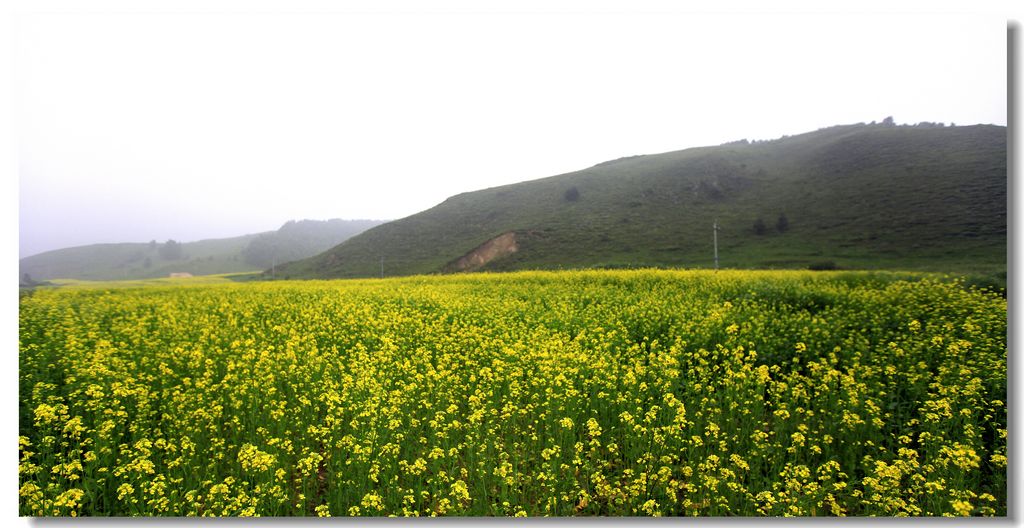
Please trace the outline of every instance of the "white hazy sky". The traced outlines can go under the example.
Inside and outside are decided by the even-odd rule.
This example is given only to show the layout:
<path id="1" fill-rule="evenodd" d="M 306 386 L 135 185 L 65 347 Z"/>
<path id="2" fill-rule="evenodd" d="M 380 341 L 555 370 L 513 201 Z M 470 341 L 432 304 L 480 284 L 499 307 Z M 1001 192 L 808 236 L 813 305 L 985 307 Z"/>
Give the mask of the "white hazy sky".
<path id="1" fill-rule="evenodd" d="M 282 2 L 263 9 L 25 9 L 13 17 L 13 98 L 19 202 L 19 253 L 22 257 L 50 249 L 100 242 L 217 238 L 274 229 L 289 219 L 365 218 L 396 219 L 426 209 L 457 193 L 572 171 L 621 156 L 668 151 L 741 139 L 768 139 L 829 126 L 895 117 L 897 122 L 1007 123 L 1007 16 L 993 13 L 798 12 L 689 11 L 671 4 L 506 4 L 485 10 L 468 3 L 422 8 L 412 4 L 345 4 L 349 9 L 292 9 Z"/>

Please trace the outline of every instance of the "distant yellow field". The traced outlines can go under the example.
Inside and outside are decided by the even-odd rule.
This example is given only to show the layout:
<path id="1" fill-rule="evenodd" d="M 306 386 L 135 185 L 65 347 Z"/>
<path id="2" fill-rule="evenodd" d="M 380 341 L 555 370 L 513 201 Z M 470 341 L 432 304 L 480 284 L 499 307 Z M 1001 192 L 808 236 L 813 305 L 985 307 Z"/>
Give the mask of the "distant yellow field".
<path id="1" fill-rule="evenodd" d="M 223 277 L 96 283 L 61 281 L 59 287 L 38 289 L 20 299 L 19 506 L 21 515 L 287 516 L 576 515 L 706 516 L 713 515 L 1006 515 L 1006 299 L 944 278 L 889 273 L 689 271 L 640 270 L 425 276 L 383 280 L 235 283 Z"/>
<path id="2" fill-rule="evenodd" d="M 54 279 L 47 281 L 59 287 L 104 288 L 133 287 L 159 285 L 192 285 L 226 283 L 234 283 L 229 277 L 234 276 L 247 275 L 245 274 L 231 273 L 229 274 L 203 275 L 188 277 L 178 277 L 174 278 L 168 277 L 145 279 L 110 281 L 95 281 L 71 279 Z"/>

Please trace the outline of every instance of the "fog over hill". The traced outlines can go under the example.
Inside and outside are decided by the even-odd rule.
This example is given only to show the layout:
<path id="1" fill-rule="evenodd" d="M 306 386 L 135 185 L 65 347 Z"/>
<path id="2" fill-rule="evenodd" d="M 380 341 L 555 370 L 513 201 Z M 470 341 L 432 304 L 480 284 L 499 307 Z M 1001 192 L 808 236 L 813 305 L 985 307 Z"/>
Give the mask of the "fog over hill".
<path id="1" fill-rule="evenodd" d="M 314 255 L 382 222 L 378 220 L 349 220 L 334 219 L 323 221 L 309 220 L 289 221 L 276 231 L 226 238 L 184 242 L 169 240 L 137 243 L 97 244 L 53 250 L 19 260 L 19 275 L 23 282 L 57 279 L 108 280 L 165 277 L 172 273 L 186 273 L 202 275 L 260 270 L 285 261 L 299 259 Z M 25 281 L 26 273 L 31 281 Z"/>
<path id="2" fill-rule="evenodd" d="M 308 278 L 364 277 L 459 271 L 654 266 L 713 268 L 713 225 L 717 219 L 720 266 L 762 268 L 899 268 L 929 270 L 1006 272 L 1006 127 L 993 125 L 951 126 L 935 123 L 896 126 L 890 118 L 881 123 L 837 126 L 769 141 L 742 141 L 659 154 L 623 157 L 571 173 L 454 195 L 431 209 L 366 231 L 317 256 L 276 268 L 277 277 Z"/>

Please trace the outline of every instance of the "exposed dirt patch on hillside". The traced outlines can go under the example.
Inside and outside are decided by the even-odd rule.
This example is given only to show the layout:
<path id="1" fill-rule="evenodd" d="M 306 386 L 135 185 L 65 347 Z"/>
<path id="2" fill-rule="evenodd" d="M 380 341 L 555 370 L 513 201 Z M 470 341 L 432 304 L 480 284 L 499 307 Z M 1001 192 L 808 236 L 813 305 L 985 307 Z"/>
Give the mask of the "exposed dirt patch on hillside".
<path id="1" fill-rule="evenodd" d="M 471 271 L 476 270 L 493 261 L 509 255 L 518 251 L 517 234 L 511 231 L 502 234 L 485 242 L 476 248 L 450 263 L 444 268 L 448 272 Z"/>

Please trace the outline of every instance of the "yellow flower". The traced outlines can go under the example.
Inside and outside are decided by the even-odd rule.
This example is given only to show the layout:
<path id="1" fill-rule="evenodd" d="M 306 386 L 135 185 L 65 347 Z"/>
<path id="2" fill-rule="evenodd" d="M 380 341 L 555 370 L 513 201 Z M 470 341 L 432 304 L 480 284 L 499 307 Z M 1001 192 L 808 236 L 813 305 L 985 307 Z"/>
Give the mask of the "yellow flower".
<path id="1" fill-rule="evenodd" d="M 118 496 L 118 500 L 124 500 L 125 497 L 134 493 L 134 489 L 132 485 L 128 483 L 124 483 L 119 486 L 117 490 Z"/>
<path id="2" fill-rule="evenodd" d="M 261 451 L 251 444 L 243 444 L 240 449 L 237 458 L 243 470 L 249 472 L 260 472 L 268 469 L 276 463 L 276 456 Z"/>
<path id="3" fill-rule="evenodd" d="M 468 488 L 465 482 L 460 479 L 452 483 L 450 487 L 450 495 L 457 500 L 461 502 L 466 503 L 471 500 Z"/>
<path id="4" fill-rule="evenodd" d="M 662 513 L 658 510 L 658 506 L 657 502 L 652 499 L 645 502 L 640 508 L 643 512 L 653 516 L 660 517 Z"/>
<path id="5" fill-rule="evenodd" d="M 58 420 L 57 411 L 55 407 L 44 403 L 37 405 L 34 412 L 36 425 L 46 425 Z"/>
<path id="6" fill-rule="evenodd" d="M 365 508 L 379 508 L 384 505 L 381 496 L 374 492 L 365 494 L 361 501 L 361 506 Z"/>
<path id="7" fill-rule="evenodd" d="M 952 500 L 950 502 L 953 508 L 957 515 L 964 516 L 970 516 L 973 510 L 973 508 L 970 502 L 962 500 Z"/>
<path id="8" fill-rule="evenodd" d="M 733 464 L 738 468 L 746 471 L 750 469 L 749 464 L 739 455 L 734 453 L 730 455 L 730 459 Z"/>

